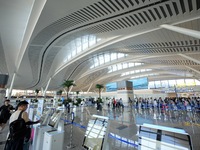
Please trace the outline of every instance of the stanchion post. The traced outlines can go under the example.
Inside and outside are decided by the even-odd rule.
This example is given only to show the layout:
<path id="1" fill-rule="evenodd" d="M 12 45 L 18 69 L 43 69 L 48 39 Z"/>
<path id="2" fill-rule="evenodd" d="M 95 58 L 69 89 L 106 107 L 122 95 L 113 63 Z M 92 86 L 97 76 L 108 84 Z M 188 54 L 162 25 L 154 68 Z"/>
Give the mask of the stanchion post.
<path id="1" fill-rule="evenodd" d="M 68 146 L 67 145 L 67 149 L 71 149 L 75 147 L 75 145 L 72 145 L 73 135 L 73 124 L 75 116 L 74 118 L 74 112 L 72 112 L 71 115 L 71 125 L 70 138 L 70 142 Z"/>

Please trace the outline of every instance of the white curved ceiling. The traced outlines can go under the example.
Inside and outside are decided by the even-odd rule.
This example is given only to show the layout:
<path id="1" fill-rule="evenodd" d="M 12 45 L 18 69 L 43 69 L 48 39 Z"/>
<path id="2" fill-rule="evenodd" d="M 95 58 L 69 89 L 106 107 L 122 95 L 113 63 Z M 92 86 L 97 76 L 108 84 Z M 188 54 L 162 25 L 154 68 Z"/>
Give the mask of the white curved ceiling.
<path id="1" fill-rule="evenodd" d="M 13 88 L 18 89 L 27 89 L 46 88 L 49 82 L 48 90 L 58 90 L 65 79 L 70 79 L 75 80 L 77 86 L 72 89 L 87 91 L 89 87 L 94 88 L 96 83 L 104 84 L 108 82 L 130 79 L 132 76 L 121 77 L 122 73 L 135 68 L 131 68 L 122 70 L 108 74 L 108 66 L 119 63 L 128 62 L 140 62 L 145 64 L 137 68 L 146 69 L 144 68 L 152 69 L 151 73 L 159 73 L 159 75 L 149 77 L 149 80 L 188 78 L 200 79 L 200 64 L 200 41 L 199 37 L 200 25 L 200 0 L 91 0 L 29 0 L 8 0 L 0 2 L 0 73 L 4 74 L 9 73 L 9 81 L 7 87 L 9 87 L 14 73 L 16 74 L 13 84 Z M 94 35 L 98 38 L 102 38 L 100 42 L 75 56 L 69 61 L 65 61 L 67 54 L 65 47 L 69 42 L 84 35 Z M 117 60 L 92 69 L 90 69 L 93 57 L 107 52 L 118 52 L 128 54 L 128 57 Z M 164 24 L 179 27 L 184 31 L 188 29 L 196 31 L 197 37 L 188 32 L 183 34 L 165 28 Z M 192 76 L 182 76 L 188 73 Z"/>

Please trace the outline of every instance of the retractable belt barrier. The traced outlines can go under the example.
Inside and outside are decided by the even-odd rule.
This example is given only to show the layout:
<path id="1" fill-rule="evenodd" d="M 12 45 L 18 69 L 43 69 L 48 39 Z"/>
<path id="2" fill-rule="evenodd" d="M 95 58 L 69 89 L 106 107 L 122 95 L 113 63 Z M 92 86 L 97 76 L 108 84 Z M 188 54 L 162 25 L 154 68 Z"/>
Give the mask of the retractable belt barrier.
<path id="1" fill-rule="evenodd" d="M 135 147 L 138 147 L 138 145 L 134 143 L 121 139 L 115 136 L 111 133 L 109 133 L 109 136 L 107 137 L 109 137 L 116 140 L 120 141 L 129 145 L 131 145 Z M 72 122 L 72 121 L 61 118 L 62 121 L 63 119 L 63 121 L 73 125 L 82 129 L 86 130 L 87 127 L 74 122 Z"/>

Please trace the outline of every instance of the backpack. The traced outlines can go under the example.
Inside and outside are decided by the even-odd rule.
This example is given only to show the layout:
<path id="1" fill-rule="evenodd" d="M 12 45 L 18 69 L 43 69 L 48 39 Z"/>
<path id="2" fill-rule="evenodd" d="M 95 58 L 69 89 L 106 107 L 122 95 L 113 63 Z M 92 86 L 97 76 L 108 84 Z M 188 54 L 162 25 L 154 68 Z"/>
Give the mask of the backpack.
<path id="1" fill-rule="evenodd" d="M 21 111 L 17 120 L 16 120 L 9 124 L 11 125 L 9 125 L 10 133 L 9 138 L 13 139 L 24 138 L 26 134 L 26 124 L 25 120 L 21 117 L 23 112 L 24 111 Z"/>

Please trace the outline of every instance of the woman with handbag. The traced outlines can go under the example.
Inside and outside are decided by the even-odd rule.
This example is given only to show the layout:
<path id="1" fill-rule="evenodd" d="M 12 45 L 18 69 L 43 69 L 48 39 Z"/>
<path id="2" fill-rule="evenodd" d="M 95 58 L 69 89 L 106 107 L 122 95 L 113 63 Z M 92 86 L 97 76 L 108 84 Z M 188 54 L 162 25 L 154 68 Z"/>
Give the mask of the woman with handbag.
<path id="1" fill-rule="evenodd" d="M 31 133 L 31 128 L 26 127 L 33 124 L 36 124 L 40 122 L 40 120 L 34 122 L 29 120 L 28 115 L 26 111 L 27 108 L 29 103 L 26 101 L 22 101 L 18 104 L 17 109 L 11 116 L 9 122 L 9 132 L 7 140 L 5 145 L 4 150 L 28 150 L 29 146 L 29 141 Z"/>

